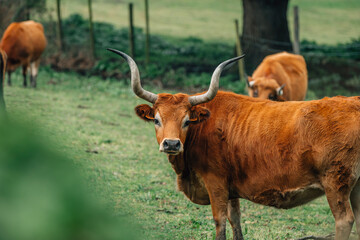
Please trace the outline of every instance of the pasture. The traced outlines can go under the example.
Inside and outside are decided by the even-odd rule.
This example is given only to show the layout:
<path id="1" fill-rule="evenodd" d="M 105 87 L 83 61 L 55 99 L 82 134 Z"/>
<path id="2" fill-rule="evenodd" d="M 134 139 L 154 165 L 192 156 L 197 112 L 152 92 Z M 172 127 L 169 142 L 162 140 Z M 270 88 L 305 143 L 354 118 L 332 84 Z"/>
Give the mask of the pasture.
<path id="1" fill-rule="evenodd" d="M 224 0 L 220 1 L 212 0 L 203 1 L 199 0 L 174 1 L 164 0 L 158 0 L 154 1 L 150 1 L 150 30 L 152 34 L 165 35 L 184 38 L 189 37 L 195 37 L 210 41 L 222 41 L 228 43 L 235 43 L 235 38 L 234 19 L 239 19 L 241 28 L 242 20 L 242 2 L 238 0 Z M 359 15 L 360 2 L 356 0 L 349 0 L 345 1 L 339 0 L 290 0 L 289 5 L 288 17 L 290 32 L 292 32 L 293 24 L 293 14 L 292 7 L 298 5 L 300 9 L 300 40 L 305 39 L 323 44 L 334 44 L 348 42 L 352 39 L 359 37 L 360 30 L 356 27 L 360 22 L 360 13 Z M 134 3 L 134 16 L 135 26 L 145 29 L 144 0 L 121 1 L 113 0 L 93 0 L 93 13 L 95 21 L 111 23 L 118 27 L 128 27 L 128 8 L 127 4 L 130 2 Z M 63 17 L 67 17 L 72 14 L 79 13 L 87 18 L 88 13 L 86 0 L 79 0 L 75 1 L 67 0 L 62 0 L 62 13 Z M 55 1 L 47 3 L 50 8 L 55 8 Z"/>
<path id="2" fill-rule="evenodd" d="M 128 74 L 128 66 L 119 58 L 115 61 L 108 57 L 105 47 L 114 47 L 126 51 L 122 43 L 127 40 L 128 14 L 128 1 L 106 0 L 93 0 L 94 21 L 112 23 L 117 29 L 107 25 L 97 31 L 108 29 L 108 35 L 98 32 L 99 58 L 95 65 L 86 76 L 70 72 L 55 72 L 49 65 L 60 60 L 56 57 L 52 63 L 45 59 L 47 66 L 41 65 L 36 89 L 26 89 L 22 87 L 22 76 L 19 69 L 13 75 L 13 87 L 5 86 L 5 101 L 10 118 L 19 118 L 29 126 L 34 126 L 51 145 L 53 149 L 68 156 L 84 175 L 88 188 L 104 202 L 113 215 L 122 220 L 127 217 L 142 227 L 138 234 L 145 239 L 215 239 L 215 230 L 211 207 L 194 204 L 176 189 L 175 174 L 165 154 L 159 153 L 153 123 L 145 123 L 134 114 L 134 107 L 146 101 L 136 97 L 129 86 L 129 79 L 123 82 L 124 74 Z M 242 20 L 242 10 L 241 1 L 220 1 L 212 0 L 180 1 L 158 0 L 150 2 L 150 31 L 160 49 L 151 61 L 158 63 L 147 67 L 143 64 L 139 67 L 145 79 L 145 88 L 157 93 L 176 90 L 159 89 L 155 86 L 163 86 L 182 91 L 194 91 L 208 84 L 211 74 L 199 69 L 207 69 L 212 61 L 221 62 L 223 56 L 232 55 L 235 41 L 234 19 Z M 325 236 L 335 232 L 334 219 L 324 196 L 311 203 L 289 210 L 280 210 L 255 204 L 241 199 L 242 229 L 245 239 L 296 239 L 308 236 Z M 291 0 L 288 12 L 290 32 L 293 26 L 292 6 L 300 6 L 300 39 L 325 44 L 349 43 L 352 39 L 359 38 L 360 4 L 359 0 Z M 321 96 L 338 94 L 347 95 L 357 91 L 360 81 L 358 74 L 358 60 L 348 59 L 313 58 L 309 56 L 311 79 L 306 100 L 315 99 Z M 62 17 L 71 24 L 76 17 L 73 13 L 79 13 L 86 19 L 88 15 L 87 0 L 62 0 Z M 80 19 L 84 23 L 81 30 L 77 24 L 74 29 L 68 28 L 69 44 L 76 52 L 78 44 L 87 51 L 88 23 Z M 232 69 L 232 76 L 223 76 L 219 86 L 238 93 L 244 93 L 245 83 L 233 80 L 236 70 Z M 135 11 L 135 25 L 140 33 L 145 25 L 144 0 L 133 0 Z M 187 74 L 185 67 L 203 60 L 203 67 Z M 162 53 L 163 49 L 180 49 L 168 55 Z M 231 227 L 227 222 L 227 238 L 232 239 Z M 55 1 L 47 1 L 47 7 L 55 8 Z M 183 56 L 177 53 L 181 50 L 187 54 Z M 48 48 L 45 57 L 53 49 Z M 70 71 L 76 70 L 74 66 L 70 66 Z M 114 38 L 106 38 L 113 33 Z M 317 68 L 321 64 L 327 68 Z M 124 63 L 119 67 L 118 62 Z M 117 46 L 104 46 L 110 44 Z"/>
<path id="3" fill-rule="evenodd" d="M 39 127 L 41 134 L 51 142 L 54 149 L 68 155 L 84 173 L 89 187 L 93 191 L 108 204 L 115 216 L 133 216 L 142 227 L 142 233 L 146 239 L 214 239 L 215 231 L 210 206 L 202 206 L 193 204 L 181 193 L 175 189 L 175 175 L 165 155 L 158 152 L 158 146 L 156 142 L 153 124 L 145 123 L 135 116 L 133 108 L 144 101 L 134 96 L 128 85 L 113 81 L 103 81 L 95 76 L 89 78 L 70 73 L 58 73 L 46 68 L 41 68 L 38 79 L 38 90 L 21 88 L 22 78 L 19 73 L 14 75 L 13 87 L 5 87 L 5 97 L 9 114 L 13 117 L 21 118 L 31 126 Z M 309 204 L 289 210 L 280 210 L 255 204 L 241 199 L 242 222 L 243 234 L 246 239 L 294 239 L 310 235 L 323 236 L 334 232 L 334 220 L 324 196 Z M 230 240 L 232 235 L 229 224 L 227 224 L 227 235 Z M 161 90 L 151 89 L 156 93 Z"/>

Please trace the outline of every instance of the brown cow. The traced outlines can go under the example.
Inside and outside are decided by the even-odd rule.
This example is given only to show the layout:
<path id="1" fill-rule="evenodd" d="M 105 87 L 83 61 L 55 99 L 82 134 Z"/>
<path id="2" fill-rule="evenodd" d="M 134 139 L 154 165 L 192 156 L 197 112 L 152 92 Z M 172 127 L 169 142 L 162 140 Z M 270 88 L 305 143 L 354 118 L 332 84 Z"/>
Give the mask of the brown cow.
<path id="1" fill-rule="evenodd" d="M 40 61 L 40 57 L 45 48 L 47 43 L 42 24 L 35 22 L 30 20 L 30 21 L 19 22 L 11 23 L 5 31 L 2 39 L 0 43 L 0 49 L 4 50 L 7 54 L 8 58 L 7 68 L 8 76 L 8 85 L 11 85 L 11 74 L 17 67 L 21 65 L 23 69 L 23 75 L 24 79 L 23 86 L 26 87 L 27 85 L 26 77 L 27 73 L 27 68 L 30 67 L 31 76 L 30 77 L 31 86 L 36 87 L 36 78 Z"/>
<path id="2" fill-rule="evenodd" d="M 301 101 L 305 99 L 307 88 L 308 79 L 306 65 L 304 58 L 300 55 L 297 55 L 283 52 L 267 56 L 254 72 L 252 77 L 248 77 L 248 90 L 249 96 L 278 101 Z"/>
<path id="3" fill-rule="evenodd" d="M 138 69 L 134 60 L 120 51 L 109 49 L 125 58 L 130 66 L 132 87 L 136 95 L 152 103 L 154 106 L 143 104 L 136 107 L 136 114 L 145 121 L 154 121 L 157 141 L 160 145 L 160 151 L 166 153 L 177 176 L 178 187 L 192 202 L 203 205 L 211 204 L 216 227 L 216 240 L 225 239 L 226 219 L 228 219 L 233 229 L 234 239 L 243 239 L 240 224 L 239 198 L 247 199 L 253 202 L 278 208 L 290 208 L 304 204 L 324 194 L 327 198 L 336 222 L 336 240 L 348 239 L 355 217 L 358 234 L 360 238 L 360 97 L 336 97 L 304 102 L 299 101 L 277 102 L 249 97 L 221 91 L 217 93 L 219 78 L 223 68 L 239 58 L 230 59 L 220 64 L 213 73 L 209 89 L 206 93 L 190 96 L 186 94 L 154 94 L 142 89 Z"/>

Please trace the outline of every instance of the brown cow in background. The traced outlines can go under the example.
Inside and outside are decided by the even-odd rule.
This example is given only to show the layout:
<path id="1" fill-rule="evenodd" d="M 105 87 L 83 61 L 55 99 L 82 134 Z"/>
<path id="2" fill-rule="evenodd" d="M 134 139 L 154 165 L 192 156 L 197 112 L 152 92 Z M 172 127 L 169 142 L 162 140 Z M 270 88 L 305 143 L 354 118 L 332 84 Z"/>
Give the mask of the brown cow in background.
<path id="1" fill-rule="evenodd" d="M 248 77 L 248 88 L 249 96 L 278 101 L 301 101 L 305 99 L 307 89 L 308 79 L 306 65 L 304 58 L 300 55 L 297 55 L 283 52 L 267 56 L 254 72 L 252 77 Z"/>
<path id="2" fill-rule="evenodd" d="M 47 44 L 46 38 L 44 34 L 44 30 L 42 24 L 30 20 L 30 21 L 19 22 L 11 23 L 5 31 L 0 43 L 0 49 L 4 50 L 8 57 L 7 67 L 8 77 L 8 85 L 11 85 L 11 74 L 18 66 L 22 66 L 24 80 L 23 85 L 25 87 L 27 86 L 27 82 L 26 78 L 27 72 L 27 68 L 30 67 L 30 82 L 32 87 L 36 87 L 36 79 L 39 65 L 40 61 L 40 57 L 44 50 Z"/>
<path id="3" fill-rule="evenodd" d="M 220 74 L 224 68 L 241 57 L 228 60 L 219 65 L 213 73 L 209 89 L 206 93 L 191 96 L 184 94 L 151 93 L 141 87 L 139 71 L 133 59 L 120 51 L 109 49 L 126 59 L 131 69 L 131 85 L 135 94 L 154 105 L 141 104 L 135 108 L 136 113 L 142 120 L 154 122 L 157 140 L 160 146 L 159 150 L 167 154 L 168 159 L 177 175 L 178 187 L 192 202 L 203 205 L 211 204 L 212 211 L 216 226 L 216 240 L 225 240 L 227 218 L 233 229 L 234 239 L 243 239 L 240 224 L 239 197 L 264 205 L 288 209 L 304 204 L 324 194 L 326 195 L 331 210 L 335 219 L 336 240 L 348 240 L 355 219 L 359 238 L 360 232 L 360 97 L 335 97 L 312 101 L 301 101 L 277 102 L 253 98 L 228 92 L 218 92 Z"/>

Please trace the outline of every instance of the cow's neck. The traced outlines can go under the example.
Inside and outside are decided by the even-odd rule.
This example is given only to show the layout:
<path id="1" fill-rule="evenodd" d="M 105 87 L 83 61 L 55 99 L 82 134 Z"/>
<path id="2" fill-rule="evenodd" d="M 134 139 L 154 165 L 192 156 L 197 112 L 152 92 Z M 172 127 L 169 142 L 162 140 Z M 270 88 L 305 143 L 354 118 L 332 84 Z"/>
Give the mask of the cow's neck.
<path id="1" fill-rule="evenodd" d="M 172 167 L 177 175 L 182 174 L 184 172 L 185 168 L 185 166 L 183 154 L 179 154 L 177 155 L 168 155 L 168 159 L 172 166 Z"/>
<path id="2" fill-rule="evenodd" d="M 177 181 L 178 189 L 184 193 L 192 202 L 202 205 L 206 205 L 210 204 L 209 196 L 201 177 L 196 172 L 192 167 L 191 162 L 197 160 L 192 158 L 191 154 L 186 154 L 188 149 L 185 146 L 185 154 L 183 153 L 176 155 L 168 155 L 168 159 L 172 166 L 172 167 L 177 175 Z"/>

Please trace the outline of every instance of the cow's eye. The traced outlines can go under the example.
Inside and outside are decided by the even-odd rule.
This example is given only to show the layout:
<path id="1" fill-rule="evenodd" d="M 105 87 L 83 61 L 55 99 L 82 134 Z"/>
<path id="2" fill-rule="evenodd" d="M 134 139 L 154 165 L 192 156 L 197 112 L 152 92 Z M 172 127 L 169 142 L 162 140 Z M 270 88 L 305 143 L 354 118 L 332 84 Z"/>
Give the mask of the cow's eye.
<path id="1" fill-rule="evenodd" d="M 154 120 L 154 124 L 160 126 L 160 121 L 159 120 L 155 118 Z"/>
<path id="2" fill-rule="evenodd" d="M 188 119 L 187 121 L 185 121 L 183 126 L 184 128 L 188 126 L 189 126 L 190 122 Z"/>

